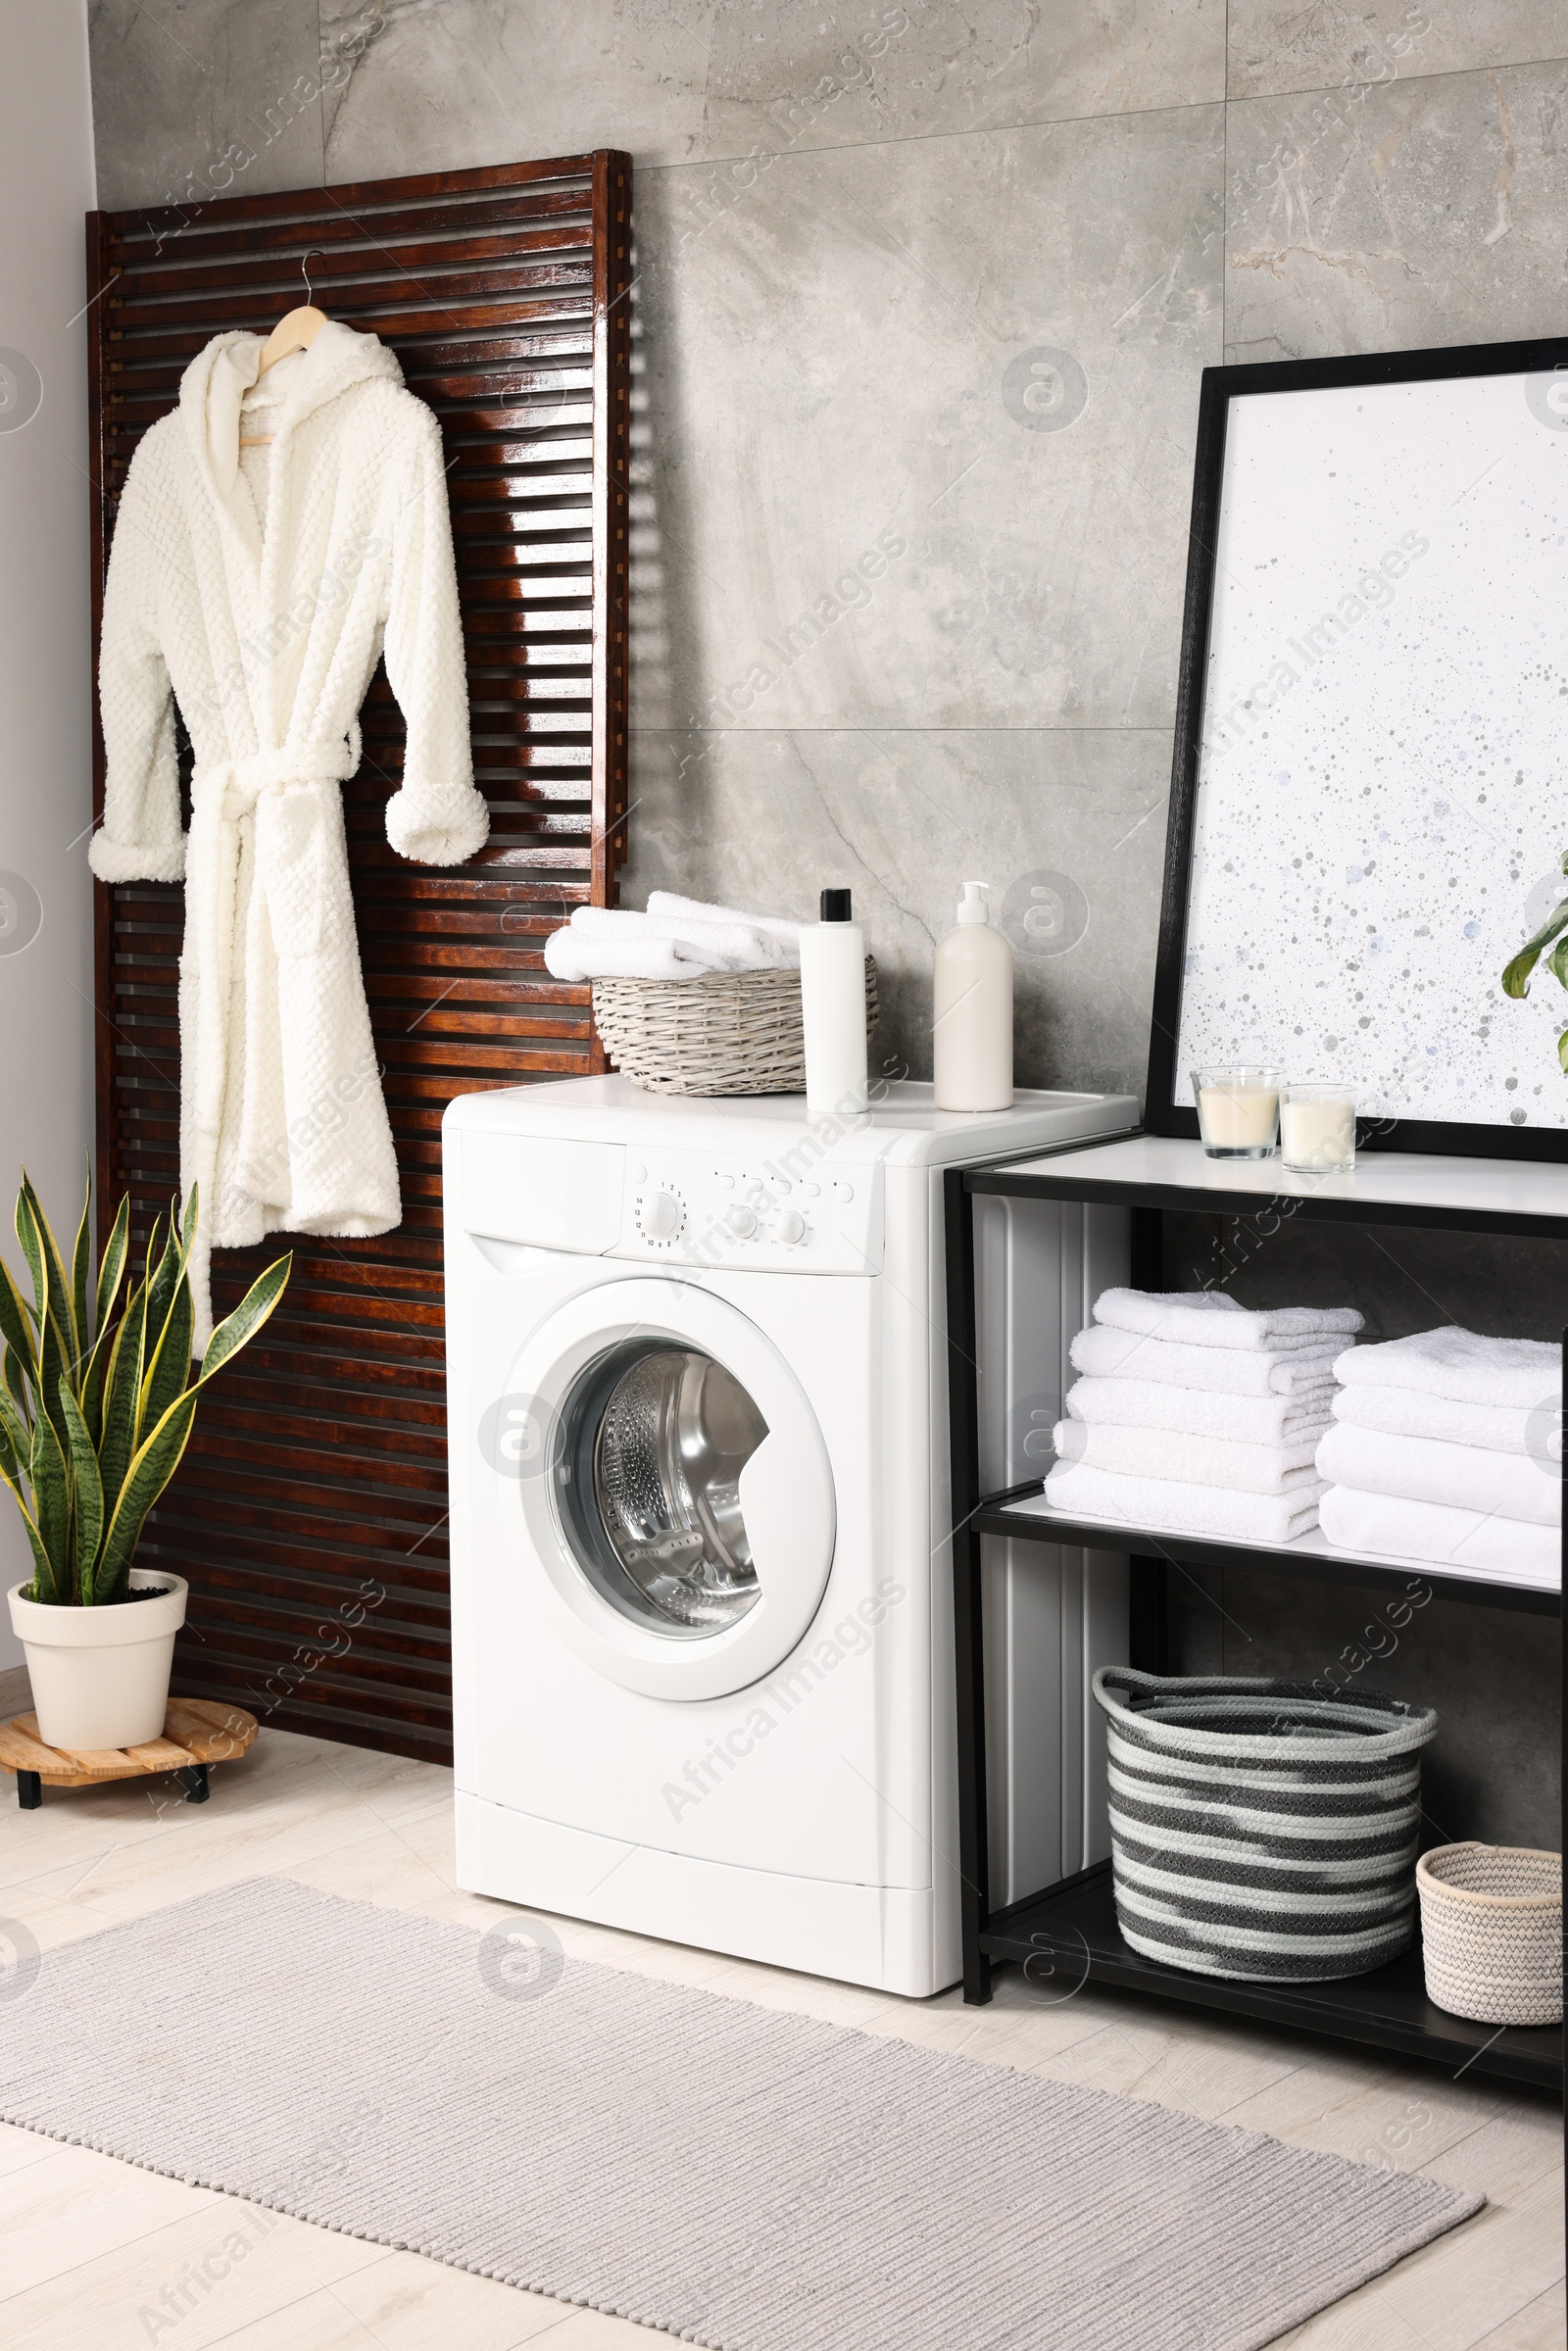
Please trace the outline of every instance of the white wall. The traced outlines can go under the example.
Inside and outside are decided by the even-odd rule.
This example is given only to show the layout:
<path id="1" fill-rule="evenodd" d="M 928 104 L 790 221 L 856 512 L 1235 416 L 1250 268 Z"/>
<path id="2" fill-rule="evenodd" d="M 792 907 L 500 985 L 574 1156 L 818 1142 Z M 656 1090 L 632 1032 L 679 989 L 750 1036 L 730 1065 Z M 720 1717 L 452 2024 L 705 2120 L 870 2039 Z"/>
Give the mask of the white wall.
<path id="1" fill-rule="evenodd" d="M 91 820 L 88 468 L 83 215 L 95 204 L 85 0 L 0 0 L 0 1243 L 15 1271 L 22 1272 L 11 1222 L 18 1169 L 24 1161 L 55 1222 L 74 1228 L 81 1200 L 92 1119 L 91 905 L 84 834 Z M 11 1498 L 0 1489 L 0 1587 L 31 1574 L 30 1558 Z M 28 421 L 13 422 L 31 403 L 28 376 L 10 360 L 17 352 L 35 369 L 42 395 Z M 0 1668 L 21 1662 L 6 1614 L 0 1617 Z"/>

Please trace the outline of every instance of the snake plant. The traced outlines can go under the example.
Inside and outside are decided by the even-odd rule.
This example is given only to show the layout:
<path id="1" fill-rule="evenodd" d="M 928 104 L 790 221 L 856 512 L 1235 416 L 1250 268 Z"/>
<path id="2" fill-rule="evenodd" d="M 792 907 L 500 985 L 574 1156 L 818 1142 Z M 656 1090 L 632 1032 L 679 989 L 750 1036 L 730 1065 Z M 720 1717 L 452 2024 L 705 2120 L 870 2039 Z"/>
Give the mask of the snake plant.
<path id="1" fill-rule="evenodd" d="M 193 1187 L 181 1223 L 177 1201 L 151 1229 L 143 1277 L 120 1302 L 129 1255 L 129 1198 L 122 1199 L 95 1282 L 90 1280 L 89 1189 L 69 1270 L 32 1186 L 24 1172 L 14 1222 L 35 1294 L 30 1304 L 0 1260 L 0 1475 L 19 1503 L 35 1566 L 25 1597 L 44 1604 L 99 1606 L 126 1599 L 130 1567 L 146 1517 L 177 1468 L 191 1434 L 201 1391 L 269 1319 L 287 1283 L 292 1257 L 275 1260 L 215 1331 L 192 1380 L 193 1308 L 187 1268 L 196 1231 L 197 1198 Z"/>
<path id="2" fill-rule="evenodd" d="M 1568 988 L 1568 896 L 1563 897 L 1541 927 L 1505 967 L 1500 979 L 1504 991 L 1510 998 L 1521 999 L 1528 994 L 1530 978 L 1544 949 L 1551 948 L 1544 964 L 1564 988 Z M 1560 1067 L 1568 1073 L 1568 1026 L 1559 1034 L 1557 1050 Z M 1568 852 L 1561 858 L 1561 871 L 1568 877 Z"/>

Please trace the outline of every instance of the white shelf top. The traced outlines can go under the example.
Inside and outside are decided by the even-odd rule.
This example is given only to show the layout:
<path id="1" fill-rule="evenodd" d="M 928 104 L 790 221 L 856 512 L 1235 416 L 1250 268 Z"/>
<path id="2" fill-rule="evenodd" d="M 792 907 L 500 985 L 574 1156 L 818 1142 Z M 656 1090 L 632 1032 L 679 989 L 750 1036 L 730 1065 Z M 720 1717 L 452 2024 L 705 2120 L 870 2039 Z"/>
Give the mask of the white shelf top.
<path id="1" fill-rule="evenodd" d="M 1568 1237 L 1568 1164 L 1379 1151 L 1363 1151 L 1351 1172 L 1330 1175 L 1298 1175 L 1287 1170 L 1280 1158 L 1220 1160 L 1207 1157 L 1198 1140 L 1138 1136 L 1092 1148 L 1008 1162 L 1002 1173 L 1147 1187 L 1188 1190 L 1195 1194 L 1248 1194 L 1263 1199 L 1289 1198 L 1417 1209 L 1447 1208 L 1466 1213 L 1560 1218 Z"/>
<path id="2" fill-rule="evenodd" d="M 1167 1530 L 1170 1542 L 1198 1540 L 1236 1551 L 1253 1554 L 1273 1550 L 1284 1564 L 1325 1562 L 1395 1570 L 1405 1569 L 1413 1575 L 1555 1593 L 1561 1592 L 1560 1578 L 1544 1579 L 1532 1574 L 1480 1573 L 1460 1565 L 1396 1555 L 1370 1554 L 1337 1548 L 1315 1529 L 1282 1545 L 1257 1544 L 1218 1536 L 1195 1536 L 1189 1531 Z M 1053 1507 L 1042 1493 L 1007 1505 L 1004 1514 L 1038 1521 L 1057 1521 L 1074 1528 L 1103 1523 L 1107 1550 L 1138 1548 L 1139 1538 L 1157 1538 L 1162 1531 L 1153 1527 L 1131 1528 L 1121 1521 L 1091 1521 L 1086 1513 L 1067 1513 Z M 1077 1534 L 1064 1539 L 1081 1547 L 1082 1538 Z"/>

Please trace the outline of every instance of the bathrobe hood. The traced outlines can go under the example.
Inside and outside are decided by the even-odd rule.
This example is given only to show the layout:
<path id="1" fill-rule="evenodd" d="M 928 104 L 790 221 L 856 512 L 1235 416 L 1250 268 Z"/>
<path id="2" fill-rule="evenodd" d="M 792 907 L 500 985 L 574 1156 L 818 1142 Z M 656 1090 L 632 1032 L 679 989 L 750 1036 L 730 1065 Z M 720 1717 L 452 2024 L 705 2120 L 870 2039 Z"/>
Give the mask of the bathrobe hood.
<path id="1" fill-rule="evenodd" d="M 327 323 L 291 371 L 273 425 L 264 524 L 237 461 L 241 401 L 256 377 L 263 337 L 241 333 L 215 337 L 184 371 L 178 407 L 146 433 L 126 474 L 106 583 L 99 679 L 107 766 L 103 822 L 88 854 L 106 883 L 185 880 L 185 935 L 180 967 L 180 1184 L 200 1189 L 198 1250 L 192 1269 L 201 1348 L 208 1333 L 207 1253 L 212 1246 L 251 1247 L 274 1230 L 368 1236 L 401 1221 L 397 1167 L 358 955 L 342 791 L 361 761 L 358 711 L 379 660 L 408 724 L 399 786 L 385 803 L 385 837 L 399 855 L 441 865 L 471 857 L 487 838 L 488 808 L 473 787 L 463 642 L 439 426 L 378 338 Z M 182 835 L 173 716 L 176 701 L 194 749 L 189 830 Z M 355 793 L 356 823 L 373 817 L 380 795 L 369 785 Z"/>
<path id="2" fill-rule="evenodd" d="M 222 506 L 233 500 L 238 474 L 240 411 L 243 394 L 257 383 L 266 337 L 247 331 L 216 336 L 191 362 L 180 380 L 180 411 L 199 469 L 206 471 L 215 500 Z M 374 380 L 403 384 L 399 360 L 376 336 L 361 333 L 331 319 L 319 329 L 295 371 L 278 428 L 293 425 L 359 382 Z"/>

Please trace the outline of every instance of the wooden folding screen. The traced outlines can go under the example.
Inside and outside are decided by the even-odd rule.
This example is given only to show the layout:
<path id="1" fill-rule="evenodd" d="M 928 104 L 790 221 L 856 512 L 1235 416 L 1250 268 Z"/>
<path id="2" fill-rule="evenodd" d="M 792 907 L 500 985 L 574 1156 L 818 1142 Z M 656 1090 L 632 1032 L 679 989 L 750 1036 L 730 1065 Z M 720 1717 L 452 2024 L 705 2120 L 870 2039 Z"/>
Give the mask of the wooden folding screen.
<path id="1" fill-rule="evenodd" d="M 94 633 L 117 499 L 139 435 L 175 406 L 182 367 L 219 331 L 267 328 L 312 289 L 330 315 L 385 340 L 443 426 L 466 632 L 475 771 L 493 812 L 488 848 L 456 871 L 408 865 L 385 843 L 383 806 L 400 781 L 402 721 L 379 671 L 363 713 L 365 760 L 345 796 L 361 955 L 399 1158 L 404 1213 L 400 1230 L 368 1242 L 291 1240 L 217 1255 L 214 1290 L 220 1314 L 283 1246 L 295 1249 L 287 1300 L 265 1334 L 209 1394 L 193 1448 L 149 1526 L 143 1557 L 191 1579 L 191 1622 L 176 1660 L 176 1690 L 233 1698 L 276 1724 L 432 1759 L 451 1757 L 439 1150 L 441 1110 L 459 1092 L 604 1068 L 585 990 L 544 976 L 540 941 L 574 903 L 610 904 L 625 842 L 630 159 L 603 151 L 590 156 L 210 203 L 198 208 L 89 217 L 90 361 L 97 469 Z M 177 963 L 184 912 L 178 887 L 96 885 L 98 1188 L 103 1212 L 128 1188 L 142 1234 L 177 1187 Z"/>

